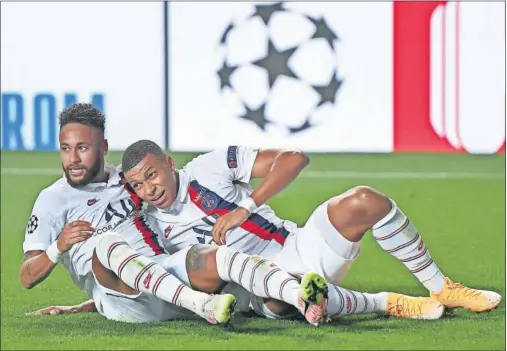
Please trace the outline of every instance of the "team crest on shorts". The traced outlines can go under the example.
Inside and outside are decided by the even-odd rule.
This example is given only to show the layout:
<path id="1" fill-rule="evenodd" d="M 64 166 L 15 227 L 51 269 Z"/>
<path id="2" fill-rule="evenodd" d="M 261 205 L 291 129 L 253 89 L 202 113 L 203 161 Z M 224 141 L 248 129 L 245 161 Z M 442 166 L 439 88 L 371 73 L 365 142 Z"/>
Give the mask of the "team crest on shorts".
<path id="1" fill-rule="evenodd" d="M 218 206 L 219 200 L 217 195 L 211 192 L 205 192 L 202 196 L 201 202 L 202 206 L 205 211 L 212 211 Z"/>

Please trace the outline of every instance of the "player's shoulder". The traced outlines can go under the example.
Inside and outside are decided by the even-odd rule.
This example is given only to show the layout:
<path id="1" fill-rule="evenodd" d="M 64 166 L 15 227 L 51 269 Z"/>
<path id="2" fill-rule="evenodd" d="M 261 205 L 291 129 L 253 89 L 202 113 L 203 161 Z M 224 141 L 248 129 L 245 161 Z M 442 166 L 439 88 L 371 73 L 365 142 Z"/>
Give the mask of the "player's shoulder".
<path id="1" fill-rule="evenodd" d="M 181 170 L 191 179 L 194 179 L 204 186 L 208 187 L 223 183 L 226 183 L 230 176 L 228 167 L 227 166 L 226 149 L 218 149 L 208 152 L 199 155 L 186 164 Z"/>
<path id="2" fill-rule="evenodd" d="M 50 185 L 45 188 L 40 192 L 39 197 L 50 198 L 55 198 L 58 200 L 64 197 L 68 197 L 70 194 L 70 187 L 66 179 L 64 178 L 60 178 Z"/>
<path id="3" fill-rule="evenodd" d="M 61 178 L 45 188 L 41 190 L 37 197 L 35 201 L 35 206 L 39 208 L 46 208 L 49 212 L 53 213 L 58 212 L 58 209 L 63 208 L 67 206 L 68 202 L 72 196 L 72 192 L 68 189 L 72 187 L 70 187 L 65 179 Z"/>
<path id="4" fill-rule="evenodd" d="M 186 164 L 186 166 L 190 166 L 201 163 L 201 162 L 213 160 L 217 161 L 220 157 L 220 156 L 224 154 L 224 149 L 222 148 L 218 148 L 207 152 L 204 152 L 196 156 L 190 161 Z"/>
<path id="5" fill-rule="evenodd" d="M 247 147 L 239 145 L 231 145 L 229 146 L 221 147 L 205 153 L 200 154 L 187 163 L 184 168 L 196 171 L 202 170 L 209 173 L 224 168 L 232 169 L 237 167 L 239 153 L 251 149 Z"/>
<path id="6" fill-rule="evenodd" d="M 210 152 L 203 153 L 195 157 L 184 165 L 183 169 L 190 175 L 194 176 L 203 173 L 214 173 L 217 169 L 222 167 L 221 157 L 219 156 L 223 153 L 218 149 Z"/>
<path id="7" fill-rule="evenodd" d="M 207 187 L 212 186 L 229 186 L 233 183 L 230 182 L 240 170 L 250 171 L 251 161 L 257 153 L 258 149 L 240 145 L 238 146 L 230 145 L 199 155 L 189 162 L 183 168 L 191 178 L 196 179 L 198 182 Z"/>

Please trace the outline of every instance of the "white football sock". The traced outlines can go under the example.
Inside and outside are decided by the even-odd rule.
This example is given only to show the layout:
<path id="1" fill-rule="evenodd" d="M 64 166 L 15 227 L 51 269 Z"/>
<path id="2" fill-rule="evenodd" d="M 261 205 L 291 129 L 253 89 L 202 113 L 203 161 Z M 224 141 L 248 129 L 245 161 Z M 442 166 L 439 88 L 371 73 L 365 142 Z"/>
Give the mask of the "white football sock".
<path id="1" fill-rule="evenodd" d="M 255 295 L 261 297 L 277 299 L 288 303 L 299 308 L 298 302 L 300 283 L 297 279 L 281 269 L 271 262 L 258 256 L 250 256 L 246 254 L 234 251 L 225 246 L 220 246 L 217 251 L 216 255 L 217 267 L 218 273 L 221 279 L 227 282 L 235 282 Z"/>
<path id="2" fill-rule="evenodd" d="M 132 288 L 145 293 L 151 294 L 168 302 L 185 308 L 204 318 L 203 305 L 211 296 L 205 293 L 196 291 L 186 286 L 178 279 L 169 273 L 160 265 L 148 258 L 139 254 L 130 247 L 119 235 L 113 234 L 109 234 L 102 237 L 99 241 L 96 247 L 97 256 L 102 264 L 107 268 L 112 271 L 125 283 Z"/>
<path id="3" fill-rule="evenodd" d="M 382 249 L 402 262 L 427 289 L 434 293 L 439 293 L 444 286 L 444 276 L 440 271 L 430 254 L 420 235 L 414 226 L 401 210 L 397 207 L 395 202 L 391 200 L 392 204 L 392 209 L 386 216 L 373 226 L 372 231 L 374 237 Z"/>
<path id="4" fill-rule="evenodd" d="M 339 287 L 335 285 L 328 284 L 329 290 L 329 297 L 327 311 L 330 317 L 333 318 L 341 317 L 347 315 L 352 315 L 372 313 L 385 313 L 387 309 L 387 293 L 381 293 L 373 294 L 356 292 Z"/>

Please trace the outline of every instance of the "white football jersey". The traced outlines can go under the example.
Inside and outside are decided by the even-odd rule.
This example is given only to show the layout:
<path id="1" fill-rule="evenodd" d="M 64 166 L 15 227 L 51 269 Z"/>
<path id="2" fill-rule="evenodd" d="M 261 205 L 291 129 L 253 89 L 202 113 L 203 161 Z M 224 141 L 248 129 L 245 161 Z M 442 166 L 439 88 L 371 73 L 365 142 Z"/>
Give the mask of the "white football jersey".
<path id="1" fill-rule="evenodd" d="M 149 206 L 146 210 L 145 214 L 150 226 L 163 235 L 161 239 L 166 250 L 172 253 L 190 245 L 198 243 L 211 244 L 212 240 L 211 231 L 216 219 L 236 209 L 238 203 L 252 193 L 252 189 L 249 183 L 253 166 L 259 150 L 245 147 L 230 146 L 226 149 L 213 151 L 199 156 L 187 164 L 184 168 L 179 170 L 179 187 L 176 199 L 172 206 L 166 210 L 162 210 Z M 295 223 L 278 218 L 269 205 L 262 205 L 252 213 L 248 220 L 239 227 L 226 233 L 226 244 L 233 249 L 249 254 L 261 255 L 268 258 L 280 251 L 287 237 L 297 228 Z"/>
<path id="2" fill-rule="evenodd" d="M 61 261 L 67 269 L 74 283 L 90 295 L 94 284 L 91 266 L 92 255 L 99 236 L 110 231 L 119 223 L 132 214 L 138 204 L 137 198 L 126 191 L 121 180 L 118 169 L 106 163 L 106 170 L 109 175 L 108 182 L 92 183 L 76 188 L 69 185 L 65 176 L 58 180 L 50 186 L 41 191 L 35 202 L 26 230 L 23 246 L 24 252 L 35 250 L 45 250 L 58 238 L 65 224 L 69 224 L 79 219 L 90 222 L 95 229 L 92 237 L 85 241 L 74 245 L 70 250 L 63 255 Z M 142 253 L 151 256 L 160 254 L 164 251 L 157 241 L 157 236 L 146 226 L 142 217 L 135 219 L 131 229 L 122 231 L 122 235 L 129 244 Z"/>

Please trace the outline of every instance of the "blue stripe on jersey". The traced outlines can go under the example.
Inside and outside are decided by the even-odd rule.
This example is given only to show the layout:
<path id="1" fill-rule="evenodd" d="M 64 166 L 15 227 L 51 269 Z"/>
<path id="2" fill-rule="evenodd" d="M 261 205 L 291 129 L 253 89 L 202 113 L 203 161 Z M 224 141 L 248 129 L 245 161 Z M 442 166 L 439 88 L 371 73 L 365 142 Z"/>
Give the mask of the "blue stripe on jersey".
<path id="1" fill-rule="evenodd" d="M 202 218 L 202 219 L 204 223 L 206 223 L 208 225 L 212 226 L 215 224 L 207 218 L 205 217 Z"/>
<path id="2" fill-rule="evenodd" d="M 290 232 L 284 227 L 278 227 L 273 223 L 267 220 L 267 219 L 256 213 L 252 213 L 247 221 L 249 221 L 266 230 L 273 234 L 273 233 L 277 233 L 281 234 L 286 239 Z M 207 192 L 211 193 L 218 198 L 218 203 L 216 208 L 222 210 L 233 211 L 239 207 L 234 203 L 229 202 L 224 199 L 217 194 L 206 188 L 202 186 L 195 180 L 190 182 L 190 186 L 199 194 Z"/>

